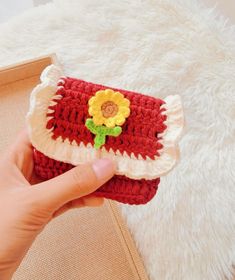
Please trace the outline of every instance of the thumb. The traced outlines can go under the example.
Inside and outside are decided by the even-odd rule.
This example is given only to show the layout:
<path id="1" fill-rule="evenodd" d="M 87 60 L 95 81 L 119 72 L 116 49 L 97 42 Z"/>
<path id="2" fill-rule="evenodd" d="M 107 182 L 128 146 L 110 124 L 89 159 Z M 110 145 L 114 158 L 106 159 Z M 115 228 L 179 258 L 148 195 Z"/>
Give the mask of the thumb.
<path id="1" fill-rule="evenodd" d="M 114 175 L 115 171 L 115 167 L 114 162 L 109 159 L 98 159 L 92 163 L 88 163 L 80 165 L 61 175 L 45 182 L 39 184 L 35 186 L 38 190 L 38 199 L 47 205 L 55 209 L 61 206 L 70 201 L 81 197 L 89 194 L 93 192 L 110 179 Z"/>

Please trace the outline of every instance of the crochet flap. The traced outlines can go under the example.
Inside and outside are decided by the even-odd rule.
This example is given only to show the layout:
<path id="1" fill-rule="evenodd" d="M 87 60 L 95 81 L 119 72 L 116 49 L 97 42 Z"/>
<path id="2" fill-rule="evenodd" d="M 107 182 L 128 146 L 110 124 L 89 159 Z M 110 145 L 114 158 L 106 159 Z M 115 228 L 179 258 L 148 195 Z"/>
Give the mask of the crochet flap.
<path id="1" fill-rule="evenodd" d="M 30 108 L 27 117 L 30 138 L 34 147 L 43 154 L 53 159 L 74 165 L 102 157 L 111 157 L 117 164 L 117 175 L 122 175 L 134 179 L 154 179 L 164 175 L 172 169 L 178 158 L 177 142 L 182 131 L 183 125 L 183 115 L 181 101 L 178 95 L 169 96 L 163 100 L 133 92 L 91 83 L 79 79 L 64 77 L 60 68 L 52 64 L 44 70 L 41 76 L 41 84 L 35 87 L 31 95 Z"/>

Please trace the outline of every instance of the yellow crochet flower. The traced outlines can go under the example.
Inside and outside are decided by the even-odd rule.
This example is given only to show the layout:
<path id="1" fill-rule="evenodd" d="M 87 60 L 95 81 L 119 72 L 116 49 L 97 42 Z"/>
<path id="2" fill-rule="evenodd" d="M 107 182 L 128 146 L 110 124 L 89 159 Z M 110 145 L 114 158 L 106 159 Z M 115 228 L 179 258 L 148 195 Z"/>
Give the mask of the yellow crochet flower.
<path id="1" fill-rule="evenodd" d="M 93 116 L 93 120 L 94 124 L 99 126 L 104 124 L 106 127 L 111 128 L 115 127 L 115 125 L 120 125 L 124 124 L 125 120 L 130 114 L 130 101 L 123 96 L 120 92 L 116 92 L 110 89 L 101 90 L 96 92 L 95 96 L 91 97 L 89 101 L 89 115 Z"/>

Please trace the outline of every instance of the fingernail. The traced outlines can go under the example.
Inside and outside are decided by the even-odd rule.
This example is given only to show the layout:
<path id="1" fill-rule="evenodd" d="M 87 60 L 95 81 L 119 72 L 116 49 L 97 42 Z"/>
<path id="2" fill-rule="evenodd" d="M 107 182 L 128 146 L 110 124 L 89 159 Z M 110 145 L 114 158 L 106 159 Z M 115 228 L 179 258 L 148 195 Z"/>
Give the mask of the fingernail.
<path id="1" fill-rule="evenodd" d="M 113 161 L 107 158 L 102 158 L 104 159 L 99 159 L 95 161 L 92 165 L 95 173 L 99 182 L 104 183 L 107 181 L 114 175 L 115 171 L 115 165 Z"/>

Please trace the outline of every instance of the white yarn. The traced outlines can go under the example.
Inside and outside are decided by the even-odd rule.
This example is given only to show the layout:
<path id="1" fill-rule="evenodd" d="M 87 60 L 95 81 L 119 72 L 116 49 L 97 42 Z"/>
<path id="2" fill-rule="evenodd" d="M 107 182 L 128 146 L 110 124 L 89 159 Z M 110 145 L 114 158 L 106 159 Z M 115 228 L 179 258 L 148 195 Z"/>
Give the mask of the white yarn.
<path id="1" fill-rule="evenodd" d="M 31 94 L 29 111 L 27 115 L 27 122 L 30 140 L 34 147 L 45 155 L 56 160 L 76 165 L 102 157 L 110 158 L 115 162 L 117 167 L 116 171 L 116 175 L 124 175 L 132 179 L 155 179 L 165 175 L 174 167 L 177 162 L 179 157 L 178 144 L 178 140 L 182 133 L 184 120 L 181 99 L 179 95 L 168 96 L 164 99 L 165 103 L 161 108 L 165 109 L 164 113 L 167 117 L 165 123 L 167 127 L 163 134 L 159 134 L 163 147 L 159 152 L 161 156 L 155 156 L 155 160 L 149 159 L 144 160 L 142 157 L 129 156 L 128 154 L 122 154 L 118 149 L 115 153 L 111 148 L 108 152 L 104 147 L 98 151 L 90 144 L 85 146 L 83 142 L 78 145 L 75 140 L 71 144 L 68 139 L 64 141 L 61 136 L 54 140 L 52 139 L 53 131 L 46 128 L 46 124 L 51 117 L 46 117 L 50 109 L 48 107 L 57 103 L 52 100 L 60 99 L 63 95 L 56 95 L 58 88 L 57 83 L 63 73 L 59 66 L 50 65 L 41 73 L 41 83 L 34 88 Z"/>

